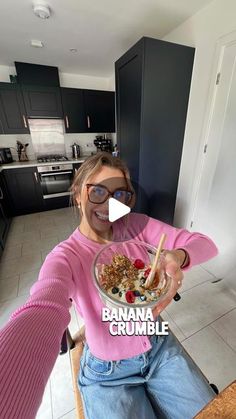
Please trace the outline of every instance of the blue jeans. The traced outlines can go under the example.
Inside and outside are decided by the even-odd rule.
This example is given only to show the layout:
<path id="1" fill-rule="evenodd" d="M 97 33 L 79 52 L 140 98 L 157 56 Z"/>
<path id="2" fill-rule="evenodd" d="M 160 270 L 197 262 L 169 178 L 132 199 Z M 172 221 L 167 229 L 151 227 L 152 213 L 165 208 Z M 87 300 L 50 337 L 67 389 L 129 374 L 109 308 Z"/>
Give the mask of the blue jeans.
<path id="1" fill-rule="evenodd" d="M 118 361 L 104 361 L 93 356 L 86 344 L 82 355 L 78 380 L 78 384 L 83 400 L 85 419 L 168 419 L 192 419 L 215 395 L 208 382 L 171 332 L 168 336 L 151 336 L 152 349 L 141 355 Z"/>

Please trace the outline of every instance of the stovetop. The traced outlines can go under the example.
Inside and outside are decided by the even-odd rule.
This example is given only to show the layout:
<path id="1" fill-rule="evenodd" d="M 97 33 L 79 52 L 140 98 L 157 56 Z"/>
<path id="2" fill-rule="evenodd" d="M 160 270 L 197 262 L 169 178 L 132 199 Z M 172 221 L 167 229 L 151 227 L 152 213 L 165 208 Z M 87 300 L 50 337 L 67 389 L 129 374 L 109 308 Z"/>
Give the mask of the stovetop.
<path id="1" fill-rule="evenodd" d="M 38 155 L 37 160 L 39 163 L 54 162 L 61 162 L 66 161 L 69 159 L 66 156 L 62 155 L 47 155 L 45 156 L 39 156 Z"/>

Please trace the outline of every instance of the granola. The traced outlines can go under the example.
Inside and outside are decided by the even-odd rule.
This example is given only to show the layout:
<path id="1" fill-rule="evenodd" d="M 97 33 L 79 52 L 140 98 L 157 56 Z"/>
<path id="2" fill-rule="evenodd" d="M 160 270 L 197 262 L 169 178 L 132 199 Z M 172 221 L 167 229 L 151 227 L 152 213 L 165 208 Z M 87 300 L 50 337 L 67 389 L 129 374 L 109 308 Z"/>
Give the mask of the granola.
<path id="1" fill-rule="evenodd" d="M 112 258 L 111 264 L 103 264 L 100 270 L 99 277 L 101 286 L 107 293 L 107 294 L 120 301 L 139 304 L 145 303 L 158 300 L 160 296 L 165 290 L 166 281 L 160 281 L 160 274 L 157 270 L 153 283 L 147 288 L 144 287 L 145 282 L 151 269 L 151 265 L 147 265 L 140 259 L 131 260 L 127 256 L 115 253 Z"/>

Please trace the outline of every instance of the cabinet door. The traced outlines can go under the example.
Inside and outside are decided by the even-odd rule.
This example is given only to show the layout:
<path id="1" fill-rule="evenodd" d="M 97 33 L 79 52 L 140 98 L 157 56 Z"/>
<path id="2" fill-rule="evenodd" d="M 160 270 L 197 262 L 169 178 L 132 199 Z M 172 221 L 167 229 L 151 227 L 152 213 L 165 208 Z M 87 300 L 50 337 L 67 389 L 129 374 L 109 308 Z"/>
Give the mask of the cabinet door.
<path id="1" fill-rule="evenodd" d="M 37 168 L 32 168 L 10 169 L 2 171 L 4 175 L 6 182 L 8 191 L 11 202 L 12 211 L 13 215 L 19 215 L 39 211 L 43 209 L 43 197 L 38 175 Z"/>
<path id="2" fill-rule="evenodd" d="M 26 107 L 27 117 L 62 117 L 62 106 L 61 99 L 60 88 L 55 87 L 51 87 L 31 86 L 23 85 L 22 88 L 23 93 L 24 101 Z"/>
<path id="3" fill-rule="evenodd" d="M 140 141 L 141 108 L 142 76 L 142 52 L 135 48 L 130 52 L 132 53 L 126 55 L 124 59 L 120 59 L 116 64 L 116 80 L 117 104 L 117 136 L 118 148 L 120 151 L 121 158 L 125 160 L 129 168 L 132 181 L 139 182 L 139 163 Z"/>
<path id="4" fill-rule="evenodd" d="M 4 177 L 2 173 L 0 173 L 0 240 L 3 248 L 5 244 L 7 237 L 8 232 L 11 222 L 10 206 L 9 199 L 4 180 Z"/>
<path id="5" fill-rule="evenodd" d="M 135 210 L 145 213 L 170 224 L 173 222 L 174 211 L 185 124 L 194 52 L 192 48 L 144 37 L 116 62 L 117 123 L 117 138 L 121 156 L 126 161 L 131 173 L 131 178 L 137 182 L 139 191 L 137 204 Z"/>
<path id="6" fill-rule="evenodd" d="M 69 133 L 83 133 L 87 131 L 86 119 L 85 118 L 84 98 L 82 89 L 65 88 L 61 88 L 62 100 L 64 117 L 66 132 Z"/>
<path id="7" fill-rule="evenodd" d="M 6 240 L 8 229 L 8 225 L 7 218 L 6 218 L 0 201 L 0 242 L 3 247 L 4 245 Z"/>
<path id="8" fill-rule="evenodd" d="M 84 90 L 85 110 L 86 114 L 87 130 L 89 132 L 115 132 L 115 97 L 114 92 L 88 90 Z"/>
<path id="9" fill-rule="evenodd" d="M 20 89 L 17 85 L 9 83 L 0 83 L 0 133 L 5 134 L 20 134 L 29 133 L 26 117 L 26 113 L 23 100 L 22 94 Z"/>

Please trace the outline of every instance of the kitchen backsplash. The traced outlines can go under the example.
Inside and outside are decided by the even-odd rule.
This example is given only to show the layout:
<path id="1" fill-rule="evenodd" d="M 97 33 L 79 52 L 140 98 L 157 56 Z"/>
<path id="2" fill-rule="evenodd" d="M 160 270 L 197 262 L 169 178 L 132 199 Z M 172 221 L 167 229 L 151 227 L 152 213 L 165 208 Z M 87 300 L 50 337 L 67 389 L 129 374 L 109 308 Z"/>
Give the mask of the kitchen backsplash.
<path id="1" fill-rule="evenodd" d="M 96 135 L 105 135 L 102 133 L 103 134 L 95 133 L 86 133 L 82 134 L 66 134 L 64 135 L 66 152 L 67 157 L 71 157 L 72 153 L 71 145 L 76 142 L 76 143 L 80 145 L 81 151 L 81 155 L 84 156 L 90 155 L 96 153 L 97 150 L 93 143 L 95 139 Z M 108 133 L 106 138 L 110 138 L 112 139 L 113 147 L 116 143 L 116 134 L 114 133 Z"/>
<path id="2" fill-rule="evenodd" d="M 81 149 L 81 156 L 87 156 L 93 154 L 91 153 L 96 153 L 96 148 L 93 143 L 96 135 L 99 135 L 98 133 L 81 133 L 79 134 L 64 134 L 65 148 L 67 157 L 70 158 L 72 157 L 72 152 L 71 145 L 75 142 L 80 145 Z M 0 147 L 10 147 L 12 154 L 14 160 L 18 161 L 18 158 L 16 150 L 16 141 L 18 140 L 22 142 L 23 144 L 28 143 L 29 145 L 27 148 L 27 153 L 29 160 L 35 160 L 36 158 L 30 134 L 17 134 L 13 135 L 0 135 Z M 116 134 L 108 134 L 108 138 L 112 139 L 114 146 L 116 143 Z M 105 134 L 100 134 L 101 135 Z"/>
<path id="3" fill-rule="evenodd" d="M 94 140 L 96 135 L 98 135 L 99 134 L 87 133 L 84 133 L 80 134 L 64 134 L 65 144 L 66 154 L 67 158 L 72 156 L 72 150 L 71 145 L 76 142 L 80 147 L 81 155 L 91 155 L 91 153 L 95 153 L 96 152 L 96 148 L 93 143 Z"/>

